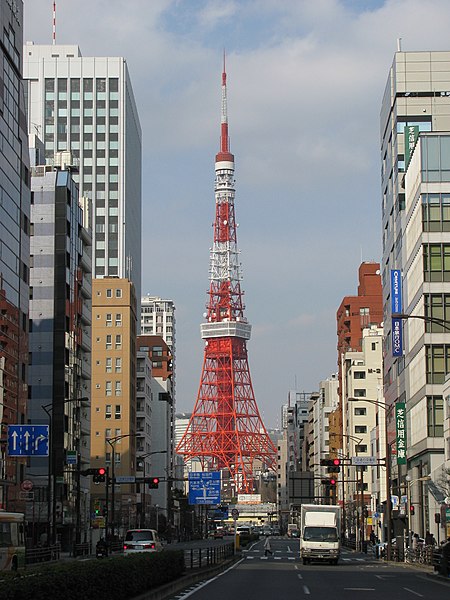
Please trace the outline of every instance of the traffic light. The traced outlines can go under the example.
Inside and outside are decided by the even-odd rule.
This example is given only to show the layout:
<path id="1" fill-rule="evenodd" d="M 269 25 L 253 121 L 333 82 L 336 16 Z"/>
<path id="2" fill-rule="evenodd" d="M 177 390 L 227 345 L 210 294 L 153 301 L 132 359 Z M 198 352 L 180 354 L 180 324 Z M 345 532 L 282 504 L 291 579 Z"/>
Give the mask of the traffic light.
<path id="1" fill-rule="evenodd" d="M 320 461 L 320 465 L 322 466 L 326 466 L 328 467 L 327 472 L 330 473 L 335 473 L 340 472 L 341 459 L 337 458 L 332 458 L 334 459 L 321 459 Z"/>
<path id="2" fill-rule="evenodd" d="M 102 468 L 93 469 L 93 482 L 96 483 L 102 483 L 106 481 L 106 470 L 104 467 L 100 467 Z"/>
<path id="3" fill-rule="evenodd" d="M 413 516 L 415 513 L 415 509 L 414 505 L 410 505 L 409 510 L 410 515 Z"/>
<path id="4" fill-rule="evenodd" d="M 152 477 L 148 479 L 148 484 L 150 489 L 154 489 L 158 488 L 159 484 L 159 478 L 157 477 Z"/>
<path id="5" fill-rule="evenodd" d="M 330 478 L 329 481 L 329 483 L 331 487 L 335 487 L 337 483 L 337 480 L 334 478 Z"/>

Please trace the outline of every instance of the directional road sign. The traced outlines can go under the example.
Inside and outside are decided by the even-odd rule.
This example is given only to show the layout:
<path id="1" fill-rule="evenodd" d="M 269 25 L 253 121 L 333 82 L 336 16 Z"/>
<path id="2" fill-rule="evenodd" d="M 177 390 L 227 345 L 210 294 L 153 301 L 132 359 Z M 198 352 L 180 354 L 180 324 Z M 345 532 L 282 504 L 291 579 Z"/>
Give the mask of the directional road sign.
<path id="1" fill-rule="evenodd" d="M 192 472 L 188 473 L 189 491 L 189 504 L 205 505 L 212 504 L 220 504 L 220 488 L 221 480 L 219 471 L 213 472 Z"/>
<path id="2" fill-rule="evenodd" d="M 372 465 L 372 466 L 376 465 L 378 461 L 377 457 L 367 456 L 353 456 L 355 457 L 351 457 L 351 464 L 354 466 L 365 466 Z"/>
<path id="3" fill-rule="evenodd" d="M 49 452 L 49 425 L 8 425 L 8 456 L 48 456 Z"/>

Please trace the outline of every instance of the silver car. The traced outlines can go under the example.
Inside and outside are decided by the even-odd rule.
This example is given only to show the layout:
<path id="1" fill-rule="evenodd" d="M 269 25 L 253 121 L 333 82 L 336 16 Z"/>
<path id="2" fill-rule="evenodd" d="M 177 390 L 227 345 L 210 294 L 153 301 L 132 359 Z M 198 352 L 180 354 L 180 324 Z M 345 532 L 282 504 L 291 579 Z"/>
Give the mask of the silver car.
<path id="1" fill-rule="evenodd" d="M 156 552 L 161 551 L 163 547 L 156 530 L 150 529 L 134 529 L 126 531 L 123 548 L 125 555 L 137 552 Z"/>

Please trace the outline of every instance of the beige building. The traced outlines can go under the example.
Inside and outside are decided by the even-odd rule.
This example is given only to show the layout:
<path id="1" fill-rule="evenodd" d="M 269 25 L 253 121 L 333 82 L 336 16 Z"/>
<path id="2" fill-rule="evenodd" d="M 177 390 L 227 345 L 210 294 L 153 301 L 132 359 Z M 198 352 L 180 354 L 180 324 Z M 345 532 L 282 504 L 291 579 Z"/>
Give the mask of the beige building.
<path id="1" fill-rule="evenodd" d="M 137 359 L 136 346 L 136 299 L 134 286 L 129 280 L 110 277 L 93 280 L 92 301 L 92 380 L 91 395 L 92 403 L 91 426 L 91 468 L 109 467 L 110 477 L 131 476 L 136 475 L 136 363 Z M 110 488 L 109 517 L 110 524 L 114 523 L 119 530 L 135 524 L 136 520 L 136 500 L 135 485 L 116 485 L 114 492 L 115 510 L 112 510 L 112 492 Z M 106 487 L 104 483 L 93 484 L 91 488 L 93 511 L 100 506 L 100 517 L 106 505 Z"/>

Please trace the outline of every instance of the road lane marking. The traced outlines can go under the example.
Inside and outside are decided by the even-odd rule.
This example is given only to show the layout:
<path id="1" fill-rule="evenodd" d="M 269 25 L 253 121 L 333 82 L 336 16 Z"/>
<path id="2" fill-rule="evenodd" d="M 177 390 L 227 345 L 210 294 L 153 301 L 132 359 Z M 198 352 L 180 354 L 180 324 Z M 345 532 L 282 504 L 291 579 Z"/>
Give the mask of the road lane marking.
<path id="1" fill-rule="evenodd" d="M 404 587 L 403 589 L 404 589 L 409 592 L 420 597 L 423 597 L 423 595 L 408 588 Z"/>
<path id="2" fill-rule="evenodd" d="M 303 588 L 304 593 L 309 595 L 310 593 L 310 591 L 308 587 L 304 585 Z"/>
<path id="3" fill-rule="evenodd" d="M 298 574 L 298 578 L 301 579 L 303 579 L 303 576 L 300 574 Z"/>
<path id="4" fill-rule="evenodd" d="M 298 570 L 298 566 L 296 565 L 294 565 L 294 569 L 297 570 Z"/>
<path id="5" fill-rule="evenodd" d="M 365 588 L 353 587 L 351 588 L 344 588 L 344 590 L 353 591 L 375 591 L 375 588 Z"/>

